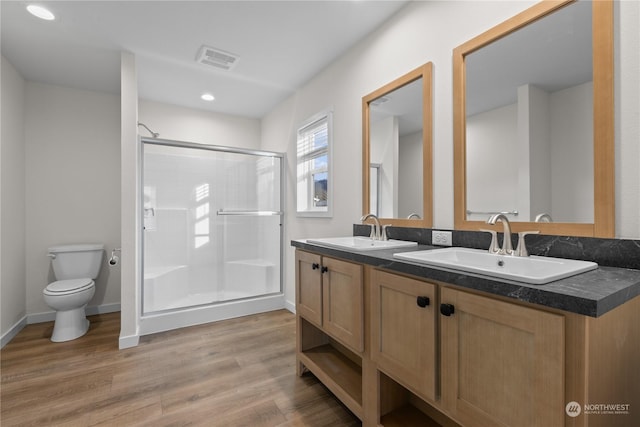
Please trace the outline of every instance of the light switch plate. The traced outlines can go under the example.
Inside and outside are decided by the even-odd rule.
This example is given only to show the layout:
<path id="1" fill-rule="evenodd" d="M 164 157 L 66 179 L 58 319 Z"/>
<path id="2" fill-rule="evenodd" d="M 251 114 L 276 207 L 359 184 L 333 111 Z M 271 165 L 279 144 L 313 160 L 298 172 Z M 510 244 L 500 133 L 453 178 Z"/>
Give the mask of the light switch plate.
<path id="1" fill-rule="evenodd" d="M 448 231 L 432 230 L 432 244 L 440 246 L 452 246 L 452 232 Z"/>

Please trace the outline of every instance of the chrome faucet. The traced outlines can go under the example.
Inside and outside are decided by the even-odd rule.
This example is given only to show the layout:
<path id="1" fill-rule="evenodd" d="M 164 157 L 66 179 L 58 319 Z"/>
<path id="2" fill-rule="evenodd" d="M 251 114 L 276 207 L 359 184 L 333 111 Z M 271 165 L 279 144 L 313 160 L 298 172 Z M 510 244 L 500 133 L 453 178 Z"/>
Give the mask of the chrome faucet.
<path id="1" fill-rule="evenodd" d="M 412 213 L 406 218 L 409 219 L 421 219 L 420 215 L 416 213 Z"/>
<path id="2" fill-rule="evenodd" d="M 493 215 L 486 221 L 488 224 L 495 225 L 497 221 L 501 221 L 503 225 L 503 244 L 501 249 L 497 253 L 500 255 L 513 255 L 514 252 L 511 241 L 511 229 L 510 224 L 508 219 L 503 213 L 498 213 Z"/>
<path id="3" fill-rule="evenodd" d="M 540 232 L 538 231 L 527 231 L 523 232 L 519 232 L 518 235 L 518 242 L 516 250 L 514 254 L 515 256 L 522 257 L 528 257 L 529 255 L 526 245 L 525 236 L 531 234 L 537 234 Z"/>
<path id="4" fill-rule="evenodd" d="M 499 253 L 500 249 L 497 242 L 497 232 L 493 230 L 484 229 L 480 229 L 480 231 L 490 233 L 491 237 L 491 241 L 488 250 L 489 253 L 494 254 Z"/>
<path id="5" fill-rule="evenodd" d="M 370 224 L 371 229 L 370 238 L 373 240 L 381 240 L 381 226 L 378 217 L 374 214 L 368 213 L 370 214 L 365 215 L 361 217 L 361 221 L 364 223 L 365 221 L 369 219 L 373 219 L 375 223 L 375 226 L 374 224 Z"/>
<path id="6" fill-rule="evenodd" d="M 535 221 L 533 221 L 537 223 L 542 222 L 552 222 L 552 220 L 551 216 L 547 213 L 540 213 L 535 217 Z"/>

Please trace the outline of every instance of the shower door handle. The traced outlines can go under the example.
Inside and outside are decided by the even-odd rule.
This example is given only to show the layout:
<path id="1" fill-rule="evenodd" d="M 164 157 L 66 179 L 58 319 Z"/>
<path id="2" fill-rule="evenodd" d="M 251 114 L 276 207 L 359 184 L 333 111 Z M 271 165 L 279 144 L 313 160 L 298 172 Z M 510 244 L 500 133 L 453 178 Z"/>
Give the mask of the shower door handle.
<path id="1" fill-rule="evenodd" d="M 257 211 L 231 210 L 227 210 L 221 209 L 215 212 L 219 216 L 279 216 L 283 215 L 283 211 Z"/>

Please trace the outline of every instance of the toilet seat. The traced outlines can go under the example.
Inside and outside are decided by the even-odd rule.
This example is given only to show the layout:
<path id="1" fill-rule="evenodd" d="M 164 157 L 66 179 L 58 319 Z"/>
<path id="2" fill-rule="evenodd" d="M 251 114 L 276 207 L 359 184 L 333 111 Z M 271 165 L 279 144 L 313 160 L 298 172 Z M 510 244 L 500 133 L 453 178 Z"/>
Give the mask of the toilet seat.
<path id="1" fill-rule="evenodd" d="M 94 281 L 89 278 L 83 278 L 79 279 L 72 279 L 56 281 L 51 283 L 45 288 L 44 293 L 52 296 L 73 294 L 87 290 L 94 286 Z"/>

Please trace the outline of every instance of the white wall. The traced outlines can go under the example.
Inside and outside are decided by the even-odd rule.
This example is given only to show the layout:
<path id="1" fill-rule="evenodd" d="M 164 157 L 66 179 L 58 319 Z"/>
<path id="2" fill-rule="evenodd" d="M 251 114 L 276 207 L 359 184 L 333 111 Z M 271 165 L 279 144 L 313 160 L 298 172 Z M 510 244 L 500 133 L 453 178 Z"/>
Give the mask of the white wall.
<path id="1" fill-rule="evenodd" d="M 404 8 L 384 25 L 320 73 L 292 96 L 262 119 L 262 143 L 264 149 L 287 152 L 290 159 L 295 158 L 295 124 L 329 105 L 334 106 L 334 217 L 329 219 L 297 218 L 288 214 L 285 240 L 349 234 L 362 214 L 361 148 L 362 144 L 361 121 L 361 97 L 429 61 L 434 62 L 434 123 L 433 146 L 434 208 L 434 224 L 442 228 L 453 228 L 452 62 L 452 49 L 467 40 L 530 6 L 536 2 L 414 2 Z M 293 260 L 294 250 L 288 246 L 285 268 L 286 276 L 286 296 L 289 306 L 293 305 L 294 285 Z M 287 212 L 293 212 L 293 189 L 289 187 Z M 295 179 L 295 175 L 289 164 L 288 179 Z"/>
<path id="2" fill-rule="evenodd" d="M 519 181 L 518 177 L 519 159 L 520 154 L 518 144 L 518 112 L 517 103 L 483 112 L 467 118 L 467 176 L 472 177 L 467 184 L 467 203 L 468 209 L 474 212 L 488 212 L 521 210 L 519 203 Z M 474 213 L 469 218 L 475 220 L 486 220 L 487 214 Z M 518 218 L 508 217 L 514 220 Z"/>
<path id="3" fill-rule="evenodd" d="M 138 110 L 139 120 L 155 132 L 160 133 L 159 138 L 164 139 L 252 149 L 260 149 L 260 121 L 256 119 L 204 111 L 181 107 L 145 100 L 140 100 Z M 144 137 L 150 136 L 146 130 L 140 127 L 140 135 Z"/>
<path id="4" fill-rule="evenodd" d="M 400 218 L 405 218 L 412 213 L 417 213 L 423 218 L 423 164 L 423 132 L 418 132 L 400 137 L 399 150 L 399 164 L 403 166 L 398 171 L 398 214 Z"/>
<path id="5" fill-rule="evenodd" d="M 555 221 L 562 221 L 556 211 L 552 209 L 552 194 L 557 187 L 552 185 L 552 176 L 554 171 L 552 166 L 553 148 L 557 145 L 565 145 L 566 141 L 562 139 L 556 139 L 553 130 L 553 124 L 564 119 L 564 116 L 554 116 L 550 111 L 550 101 L 555 95 L 527 83 L 523 99 L 518 99 L 520 109 L 525 103 L 527 112 L 527 134 L 525 147 L 521 147 L 522 152 L 526 150 L 527 168 L 520 168 L 520 177 L 525 170 L 528 178 L 528 188 L 526 194 L 528 194 L 526 214 L 518 218 L 522 220 L 534 221 L 538 214 L 547 213 L 556 215 Z M 592 128 L 588 123 L 592 118 L 592 108 L 579 124 L 583 127 Z M 568 223 L 577 219 L 570 217 L 563 217 Z M 593 186 L 584 181 L 583 185 L 589 186 L 593 195 Z M 593 211 L 593 197 L 592 197 L 589 212 Z M 592 168 L 592 162 L 581 170 Z M 581 142 L 594 140 L 593 139 L 580 139 Z M 565 110 L 560 108 L 559 113 Z M 575 172 L 573 167 L 568 168 Z M 576 125 L 572 121 L 571 126 Z M 593 222 L 593 217 L 589 222 Z"/>
<path id="6" fill-rule="evenodd" d="M 121 208 L 121 324 L 119 343 L 119 348 L 125 348 L 137 345 L 139 340 L 139 330 L 138 315 L 141 306 L 140 287 L 141 264 L 140 257 L 140 240 L 139 231 L 141 226 L 139 212 L 140 207 L 139 176 L 138 117 L 138 105 L 137 74 L 135 57 L 132 53 L 121 52 L 121 88 L 120 107 L 121 123 L 120 127 L 121 167 L 121 190 L 120 194 Z"/>
<path id="7" fill-rule="evenodd" d="M 371 124 L 370 139 L 370 163 L 380 164 L 380 186 L 379 191 L 380 199 L 379 203 L 380 209 L 377 215 L 382 218 L 393 218 L 397 217 L 398 207 L 398 168 L 395 166 L 398 164 L 399 148 L 398 119 L 394 116 L 390 116 Z"/>
<path id="8" fill-rule="evenodd" d="M 26 160 L 26 307 L 30 317 L 42 313 L 54 313 L 43 301 L 42 290 L 54 279 L 47 254 L 47 247 L 60 244 L 92 242 L 104 243 L 109 250 L 120 246 L 120 120 L 119 97 L 111 94 L 73 89 L 45 84 L 28 82 L 26 86 L 25 140 Z M 89 307 L 120 303 L 120 267 L 109 268 L 106 258 L 96 284 L 95 297 L 88 303 Z"/>
<path id="9" fill-rule="evenodd" d="M 0 297 L 1 303 L 0 334 L 3 338 L 2 344 L 9 340 L 20 328 L 14 326 L 20 322 L 25 322 L 26 309 L 25 264 L 25 167 L 24 131 L 25 81 L 10 63 L 2 56 L 1 61 L 1 100 L 0 173 L 0 204 L 1 208 L 0 227 Z"/>
<path id="10" fill-rule="evenodd" d="M 623 238 L 640 238 L 640 143 L 640 74 L 640 31 L 638 31 L 638 22 L 640 22 L 640 1 L 621 1 L 615 3 L 615 9 L 614 18 L 619 24 L 614 33 L 615 39 L 615 101 L 616 177 L 616 236 Z"/>
<path id="11" fill-rule="evenodd" d="M 583 124 L 590 124 L 593 116 L 593 83 L 587 83 L 555 92 L 549 98 L 549 113 L 551 128 L 551 165 L 553 187 L 552 192 L 552 202 L 553 220 L 562 222 L 573 220 L 577 222 L 592 223 L 594 216 L 593 209 L 594 175 L 593 171 L 594 153 L 590 145 L 585 149 L 585 141 L 593 141 L 593 126 Z"/>
<path id="12" fill-rule="evenodd" d="M 287 216 L 287 240 L 316 236 L 343 235 L 351 232 L 351 227 L 361 215 L 361 97 L 430 60 L 434 65 L 433 173 L 434 225 L 439 228 L 453 228 L 453 177 L 452 52 L 453 48 L 533 5 L 535 1 L 504 2 L 466 1 L 440 2 L 416 2 L 409 4 L 378 30 L 320 73 L 292 96 L 263 118 L 262 144 L 265 149 L 287 152 L 290 159 L 295 155 L 294 144 L 295 124 L 329 105 L 334 105 L 334 162 L 335 172 L 334 217 L 330 219 L 306 219 Z M 640 196 L 638 107 L 640 100 L 638 61 L 640 49 L 637 27 L 640 3 L 625 1 L 616 5 L 616 47 L 617 51 L 616 130 L 617 161 L 616 236 L 640 238 L 639 202 Z M 294 287 L 293 260 L 294 250 L 289 247 L 285 269 L 288 300 L 291 305 Z M 296 178 L 290 166 L 287 179 Z M 289 187 L 288 200 L 293 200 L 293 189 Z M 286 212 L 294 212 L 290 201 Z"/>
<path id="13" fill-rule="evenodd" d="M 584 142 L 593 141 L 592 113 L 593 109 L 592 90 L 593 84 L 589 82 L 551 93 L 546 92 L 531 85 L 524 85 L 518 88 L 518 103 L 480 113 L 467 119 L 467 172 L 470 179 L 467 185 L 469 209 L 476 211 L 510 211 L 516 209 L 520 215 L 509 219 L 516 221 L 533 221 L 538 213 L 548 213 L 557 222 L 593 222 L 593 150 Z M 471 218 L 484 221 L 486 215 L 475 214 Z"/>
<path id="14" fill-rule="evenodd" d="M 6 332 L 7 324 L 27 313 L 46 311 L 41 292 L 50 277 L 45 252 L 48 245 L 81 240 L 101 240 L 110 247 L 119 245 L 120 233 L 119 213 L 122 193 L 123 208 L 122 237 L 123 250 L 128 252 L 122 256 L 123 282 L 135 278 L 135 241 L 125 246 L 125 237 L 135 235 L 135 208 L 124 204 L 135 200 L 135 136 L 137 116 L 134 61 L 125 61 L 123 93 L 135 100 L 123 100 L 123 106 L 136 105 L 122 111 L 122 142 L 128 150 L 119 159 L 120 127 L 117 96 L 25 82 L 2 59 L 2 175 L 1 179 L 2 233 L 1 252 L 2 334 Z M 453 228 L 452 62 L 451 53 L 453 48 L 532 5 L 537 1 L 505 1 L 412 2 L 378 30 L 324 70 L 261 120 L 261 149 L 288 152 L 286 242 L 293 238 L 349 234 L 361 214 L 361 97 L 427 61 L 434 62 L 434 150 L 434 225 L 439 228 Z M 640 35 L 636 28 L 640 18 L 640 1 L 616 2 L 615 19 L 616 91 L 616 236 L 629 238 L 640 238 Z M 296 218 L 293 204 L 295 175 L 295 128 L 302 120 L 329 106 L 334 106 L 334 131 L 335 205 L 333 219 Z M 164 138 L 195 139 L 207 134 L 206 142 L 212 140 L 216 131 L 200 121 L 207 113 L 190 111 L 201 127 L 193 137 L 169 123 L 156 120 L 174 108 L 143 103 L 141 119 Z M 103 270 L 96 296 L 90 304 L 107 304 L 121 301 L 116 270 Z M 286 291 L 291 305 L 293 296 L 293 249 L 287 245 L 286 265 Z M 135 288 L 123 283 L 122 304 L 135 304 Z M 123 309 L 123 336 L 136 335 L 135 327 Z M 24 139 L 26 145 L 25 162 L 18 146 L 6 143 Z M 26 241 L 24 250 L 7 254 L 7 245 L 13 246 Z M 21 185 L 19 168 L 25 165 L 27 178 Z M 118 192 L 121 163 L 126 180 Z M 21 85 L 26 86 L 27 98 L 23 102 L 19 95 Z M 9 222 L 15 233 L 10 239 L 5 232 Z M 25 115 L 21 117 L 19 103 L 25 102 Z M 24 197 L 26 215 L 19 209 Z M 28 283 L 23 287 L 12 284 L 22 280 Z M 25 119 L 25 135 L 19 122 Z M 79 163 L 83 173 L 74 174 Z M 255 135 L 255 123 L 248 132 Z M 7 119 L 8 114 L 15 114 L 15 119 Z M 82 179 L 69 179 L 80 174 Z"/>

